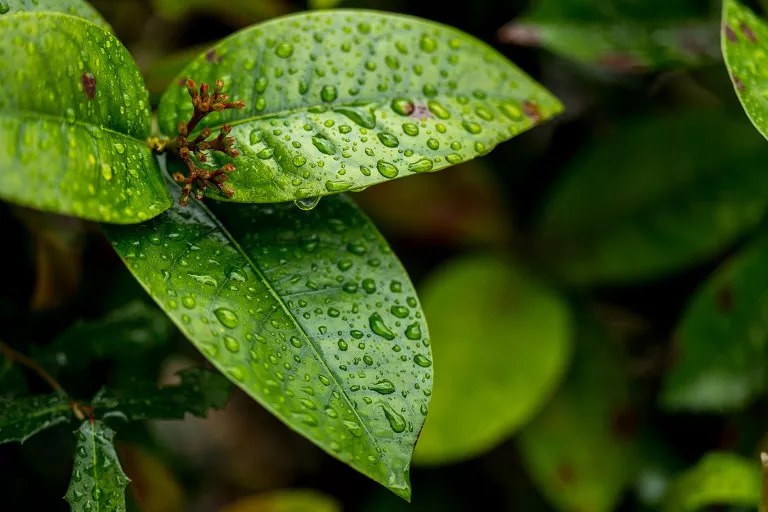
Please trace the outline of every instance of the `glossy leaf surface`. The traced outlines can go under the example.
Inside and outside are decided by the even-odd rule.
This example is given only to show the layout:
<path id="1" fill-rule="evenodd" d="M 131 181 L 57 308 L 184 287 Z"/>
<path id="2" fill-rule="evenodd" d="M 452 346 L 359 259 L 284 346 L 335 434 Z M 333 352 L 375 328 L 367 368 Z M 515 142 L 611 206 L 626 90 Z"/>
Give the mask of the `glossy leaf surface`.
<path id="1" fill-rule="evenodd" d="M 413 446 L 426 414 L 431 392 L 431 356 L 427 330 L 416 295 L 406 273 L 380 234 L 347 197 L 326 198 L 311 212 L 303 212 L 291 204 L 261 206 L 219 205 L 214 213 L 199 202 L 173 209 L 151 222 L 133 227 L 106 227 L 106 233 L 131 271 L 186 335 L 229 378 L 288 425 L 330 453 L 403 496 L 409 496 L 408 468 Z"/>
<path id="2" fill-rule="evenodd" d="M 223 123 L 231 124 L 236 147 L 241 153 L 228 183 L 235 191 L 234 202 L 276 202 L 327 195 L 361 188 L 416 173 L 434 171 L 483 155 L 498 144 L 562 111 L 558 101 L 492 48 L 453 28 L 415 18 L 368 11 L 336 10 L 288 16 L 256 26 L 230 36 L 190 64 L 162 97 L 159 109 L 160 128 L 167 135 L 175 134 L 178 122 L 189 118 L 192 108 L 183 78 L 210 83 L 223 78 L 230 98 L 247 101 L 244 111 L 228 110 L 208 116 L 200 125 L 216 128 Z M 216 155 L 218 165 L 231 159 Z"/>
<path id="3" fill-rule="evenodd" d="M 72 418 L 72 411 L 69 406 L 71 399 L 63 393 L 31 396 L 12 398 L 0 398 L 0 444 L 15 441 L 22 443 L 40 431 L 68 421 Z"/>
<path id="4" fill-rule="evenodd" d="M 511 435 L 537 412 L 554 391 L 564 371 L 570 355 L 570 315 L 564 299 L 508 262 L 486 255 L 451 262 L 428 279 L 422 290 L 425 314 L 429 320 L 435 360 L 439 374 L 429 414 L 415 453 L 417 463 L 442 464 L 468 459 L 492 448 Z"/>
<path id="5" fill-rule="evenodd" d="M 0 83 L 7 84 L 0 102 L 0 198 L 30 207 L 96 220 L 119 223 L 134 223 L 153 217 L 170 205 L 170 198 L 153 155 L 145 143 L 150 123 L 148 96 L 139 72 L 129 53 L 113 35 L 86 21 L 69 15 L 46 13 L 19 13 L 9 16 L 0 16 L 0 50 L 4 64 L 0 69 Z"/>
<path id="6" fill-rule="evenodd" d="M 74 433 L 76 438 L 74 466 L 69 488 L 65 497 L 70 504 L 71 512 L 126 512 L 125 496 L 125 489 L 129 481 L 122 469 L 113 444 L 114 432 L 101 421 L 91 421 L 85 420 Z"/>

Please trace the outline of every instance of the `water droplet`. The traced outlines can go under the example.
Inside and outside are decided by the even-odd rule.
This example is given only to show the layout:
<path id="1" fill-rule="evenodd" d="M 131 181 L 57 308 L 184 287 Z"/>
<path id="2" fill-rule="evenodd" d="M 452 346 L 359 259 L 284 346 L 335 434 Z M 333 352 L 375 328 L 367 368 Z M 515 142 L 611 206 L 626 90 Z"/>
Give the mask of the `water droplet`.
<path id="1" fill-rule="evenodd" d="M 399 140 L 393 135 L 387 132 L 378 132 L 377 136 L 383 145 L 392 148 L 399 146 Z"/>
<path id="2" fill-rule="evenodd" d="M 431 113 L 440 119 L 447 119 L 451 117 L 450 112 L 440 103 L 437 101 L 431 100 L 426 103 Z"/>
<path id="3" fill-rule="evenodd" d="M 394 432 L 399 433 L 403 432 L 406 427 L 406 423 L 403 417 L 395 411 L 392 407 L 387 404 L 382 404 L 382 408 L 386 417 L 389 422 L 390 426 Z"/>
<path id="4" fill-rule="evenodd" d="M 431 53 L 435 51 L 437 47 L 437 43 L 435 39 L 425 34 L 421 37 L 419 45 L 422 51 L 427 53 Z"/>
<path id="5" fill-rule="evenodd" d="M 428 158 L 423 158 L 419 160 L 410 164 L 409 165 L 409 171 L 414 172 L 426 172 L 432 170 L 433 166 L 432 160 Z"/>
<path id="6" fill-rule="evenodd" d="M 215 315 L 221 324 L 230 329 L 235 328 L 238 324 L 238 318 L 236 314 L 232 311 L 226 308 L 219 308 L 214 311 Z"/>
<path id="7" fill-rule="evenodd" d="M 5 14 L 9 12 L 10 8 L 6 0 L 0 0 L 0 15 Z"/>
<path id="8" fill-rule="evenodd" d="M 391 102 L 391 107 L 394 111 L 400 115 L 404 116 L 408 116 L 413 113 L 415 107 L 413 102 L 407 99 L 403 98 L 396 98 Z"/>
<path id="9" fill-rule="evenodd" d="M 294 48 L 292 44 L 288 42 L 281 42 L 276 48 L 275 52 L 278 57 L 285 58 L 292 56 L 294 52 Z"/>
<path id="10" fill-rule="evenodd" d="M 378 313 L 373 313 L 369 318 L 369 324 L 372 331 L 378 335 L 383 337 L 388 340 L 392 340 L 395 338 L 395 334 L 387 327 L 382 318 Z"/>
<path id="11" fill-rule="evenodd" d="M 402 126 L 403 132 L 410 136 L 415 136 L 419 134 L 419 129 L 417 125 L 413 123 L 404 123 Z"/>
<path id="12" fill-rule="evenodd" d="M 293 336 L 290 338 L 290 342 L 294 347 L 299 348 L 303 346 L 303 342 L 297 337 Z"/>
<path id="13" fill-rule="evenodd" d="M 326 102 L 330 102 L 334 101 L 337 97 L 337 90 L 335 86 L 327 85 L 322 88 L 321 92 L 321 96 L 322 100 Z"/>
<path id="14" fill-rule="evenodd" d="M 293 165 L 297 167 L 300 167 L 306 164 L 307 161 L 305 157 L 301 155 L 296 155 L 292 160 Z"/>
<path id="15" fill-rule="evenodd" d="M 260 159 L 264 160 L 272 158 L 272 157 L 274 153 L 274 149 L 270 148 L 265 148 L 258 152 L 257 155 Z"/>
<path id="16" fill-rule="evenodd" d="M 368 129 L 373 129 L 376 125 L 376 119 L 374 111 L 369 107 L 365 107 L 345 106 L 335 108 L 334 111 L 345 116 L 358 125 Z M 340 131 L 344 132 L 340 126 Z"/>
<path id="17" fill-rule="evenodd" d="M 348 344 L 347 342 L 343 340 L 339 340 L 338 342 L 338 346 L 340 350 L 345 351 L 349 350 L 348 349 Z"/>
<path id="18" fill-rule="evenodd" d="M 467 131 L 472 134 L 478 134 L 482 131 L 482 127 L 476 123 L 468 122 L 469 121 L 464 121 L 463 120 L 462 125 L 465 129 Z"/>
<path id="19" fill-rule="evenodd" d="M 392 394 L 395 390 L 395 386 L 391 381 L 384 379 L 369 386 L 370 389 L 377 392 L 381 394 Z"/>
<path id="20" fill-rule="evenodd" d="M 240 343 L 234 338 L 230 336 L 226 335 L 223 338 L 225 347 L 229 352 L 235 353 L 239 352 L 240 348 Z"/>
<path id="21" fill-rule="evenodd" d="M 418 354 L 414 356 L 414 362 L 418 365 L 422 367 L 428 367 L 432 365 L 432 362 L 426 356 L 419 354 Z"/>
<path id="22" fill-rule="evenodd" d="M 320 197 L 310 197 L 308 198 L 303 198 L 295 200 L 294 203 L 296 207 L 302 210 L 307 211 L 314 209 L 318 205 L 320 201 Z"/>
<path id="23" fill-rule="evenodd" d="M 380 159 L 377 163 L 377 168 L 380 174 L 387 178 L 393 178 L 397 176 L 399 172 L 396 166 L 389 162 Z"/>
<path id="24" fill-rule="evenodd" d="M 115 149 L 117 153 L 122 155 L 123 154 L 125 153 L 125 148 L 124 144 L 118 142 L 114 144 Z"/>
<path id="25" fill-rule="evenodd" d="M 411 324 L 406 327 L 405 334 L 407 338 L 413 340 L 417 340 L 421 339 L 421 335 L 420 324 L 416 322 Z"/>
<path id="26" fill-rule="evenodd" d="M 328 155 L 333 155 L 336 149 L 331 141 L 319 135 L 312 137 L 313 145 L 322 153 Z"/>

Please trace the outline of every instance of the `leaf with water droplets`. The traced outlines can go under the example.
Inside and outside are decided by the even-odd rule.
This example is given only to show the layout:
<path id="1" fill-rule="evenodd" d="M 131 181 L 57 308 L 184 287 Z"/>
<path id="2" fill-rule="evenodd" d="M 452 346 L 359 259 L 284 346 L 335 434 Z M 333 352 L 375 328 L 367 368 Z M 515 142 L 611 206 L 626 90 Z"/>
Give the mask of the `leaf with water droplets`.
<path id="1" fill-rule="evenodd" d="M 310 213 L 289 204 L 269 205 L 212 204 L 213 211 L 200 202 L 174 208 L 148 223 L 135 226 L 105 226 L 105 231 L 127 266 L 190 340 L 222 372 L 276 416 L 329 453 L 406 498 L 411 494 L 408 473 L 412 450 L 424 419 L 431 393 L 431 355 L 427 328 L 414 290 L 407 275 L 386 242 L 349 198 L 338 196 L 323 199 Z"/>
<path id="2" fill-rule="evenodd" d="M 681 110 L 665 116 L 640 117 L 620 122 L 609 132 L 600 132 L 566 167 L 564 176 L 553 188 L 538 223 L 540 257 L 570 283 L 581 285 L 618 284 L 659 277 L 690 265 L 698 264 L 721 253 L 742 236 L 759 226 L 768 205 L 768 196 L 764 192 L 764 163 L 768 157 L 768 145 L 746 122 L 722 109 Z"/>
<path id="3" fill-rule="evenodd" d="M 416 462 L 424 464 L 444 464 L 468 459 L 492 448 L 510 436 L 536 413 L 556 389 L 570 356 L 570 315 L 565 301 L 554 292 L 509 263 L 487 255 L 454 261 L 435 273 L 424 285 L 422 292 L 425 314 L 429 317 L 431 337 L 434 342 L 435 364 L 443 378 L 437 381 L 433 401 L 415 453 Z M 429 366 L 431 361 L 421 359 L 420 364 Z"/>
<path id="4" fill-rule="evenodd" d="M 235 193 L 231 200 L 241 202 L 280 202 L 355 190 L 396 178 L 439 170 L 487 153 L 498 144 L 558 114 L 562 108 L 559 101 L 488 45 L 455 29 L 416 18 L 374 12 L 337 10 L 328 12 L 298 14 L 258 25 L 229 37 L 192 62 L 164 94 L 159 107 L 159 123 L 164 134 L 174 134 L 179 120 L 190 117 L 190 104 L 186 88 L 178 85 L 186 78 L 209 83 L 225 77 L 227 95 L 247 101 L 245 110 L 229 110 L 208 116 L 200 125 L 217 129 L 223 122 L 233 125 L 231 134 L 241 155 L 233 162 L 237 168 L 228 181 Z M 209 165 L 221 165 L 231 158 L 218 155 Z M 216 198 L 225 199 L 218 192 L 208 189 Z"/>
<path id="5" fill-rule="evenodd" d="M 91 404 L 94 408 L 94 413 L 101 418 L 113 417 L 127 421 L 135 421 L 153 419 L 182 419 L 188 412 L 199 417 L 205 417 L 209 409 L 223 409 L 228 401 L 232 388 L 230 381 L 217 372 L 201 369 L 189 369 L 179 372 L 180 384 L 171 386 L 159 387 L 146 382 L 136 382 L 127 388 L 118 390 L 103 388 L 95 396 Z"/>
<path id="6" fill-rule="evenodd" d="M 761 486 L 761 477 L 760 464 L 757 459 L 751 460 L 733 453 L 721 452 L 713 452 L 706 455 L 695 465 L 680 475 L 671 483 L 666 492 L 662 509 L 665 512 L 692 512 L 726 505 L 754 510 L 760 500 Z"/>
<path id="7" fill-rule="evenodd" d="M 112 31 L 111 26 L 107 22 L 89 3 L 84 0 L 0 0 L 0 15 L 11 15 L 15 13 L 26 12 L 54 12 L 66 14 L 79 17 L 89 21 L 108 31 Z"/>
<path id="8" fill-rule="evenodd" d="M 100 421 L 87 421 L 83 422 L 78 430 L 74 431 L 76 442 L 73 472 L 65 499 L 69 502 L 71 512 L 126 512 L 125 489 L 130 481 L 123 471 L 113 444 L 115 432 Z"/>
<path id="9" fill-rule="evenodd" d="M 47 395 L 40 395 L 10 398 L 0 397 L 0 444 L 14 441 L 23 443 L 38 432 L 72 420 L 72 411 L 69 404 L 71 400 L 65 393 L 55 393 Z"/>
<path id="10" fill-rule="evenodd" d="M 145 141 L 149 133 L 150 119 L 148 95 L 139 71 L 129 53 L 113 35 L 83 19 L 58 13 L 21 12 L 0 17 L 0 51 L 4 57 L 0 70 L 0 83 L 6 84 L 0 103 L 0 199 L 39 209 L 106 222 L 135 223 L 154 217 L 170 206 L 171 200 L 155 159 Z"/>

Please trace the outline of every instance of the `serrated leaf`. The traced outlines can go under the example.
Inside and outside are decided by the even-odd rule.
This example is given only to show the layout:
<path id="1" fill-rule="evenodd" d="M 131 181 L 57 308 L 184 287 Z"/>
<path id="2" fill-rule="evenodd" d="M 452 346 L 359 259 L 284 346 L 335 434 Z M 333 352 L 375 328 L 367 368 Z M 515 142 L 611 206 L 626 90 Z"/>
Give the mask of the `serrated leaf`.
<path id="1" fill-rule="evenodd" d="M 150 120 L 148 96 L 140 74 L 129 53 L 113 35 L 82 19 L 64 14 L 32 12 L 0 17 L 2 64 L 0 68 L 0 83 L 7 84 L 0 102 L 0 199 L 39 209 L 107 222 L 124 223 L 139 222 L 155 216 L 168 207 L 171 200 L 154 158 L 145 141 L 149 131 Z"/>
<path id="2" fill-rule="evenodd" d="M 768 283 L 768 238 L 763 234 L 748 247 L 724 263 L 694 295 L 676 330 L 674 337 L 676 353 L 675 365 L 665 379 L 662 395 L 662 402 L 666 408 L 718 412 L 740 410 L 765 392 L 768 381 L 768 365 L 766 361 L 768 336 L 768 320 L 764 315 L 768 302 L 765 292 Z"/>
<path id="3" fill-rule="evenodd" d="M 714 452 L 704 456 L 696 465 L 676 478 L 667 491 L 663 508 L 664 512 L 691 512 L 717 505 L 739 506 L 756 508 L 760 498 L 761 486 L 761 476 L 759 463 L 734 454 Z"/>
<path id="4" fill-rule="evenodd" d="M 9 16 L 16 13 L 27 12 L 57 12 L 79 17 L 87 20 L 101 27 L 106 30 L 111 31 L 111 27 L 106 21 L 89 3 L 84 0 L 4 0 L 0 2 L 0 15 L 5 15 Z"/>
<path id="5" fill-rule="evenodd" d="M 619 124 L 611 131 L 596 138 L 566 166 L 560 182 L 555 185 L 538 224 L 541 256 L 570 283 L 581 285 L 616 284 L 654 278 L 706 260 L 722 252 L 741 236 L 758 226 L 768 205 L 768 196 L 763 193 L 765 160 L 768 156 L 768 146 L 742 122 L 722 110 L 679 111 L 673 115 L 636 118 Z"/>
<path id="6" fill-rule="evenodd" d="M 768 138 L 768 124 L 765 119 L 768 108 L 768 100 L 762 92 L 768 87 L 768 73 L 766 69 L 768 58 L 766 51 L 768 40 L 768 24 L 736 0 L 723 0 L 722 36 L 721 40 L 723 56 L 737 95 L 750 119 L 761 134 Z"/>
<path id="7" fill-rule="evenodd" d="M 494 146 L 561 112 L 562 107 L 556 99 L 489 46 L 457 30 L 416 18 L 359 10 L 336 10 L 289 16 L 252 27 L 227 38 L 190 64 L 178 78 L 210 83 L 223 77 L 229 97 L 247 101 L 244 111 L 228 110 L 208 116 L 200 125 L 217 129 L 223 123 L 231 124 L 236 147 L 241 153 L 228 183 L 234 191 L 233 202 L 276 202 L 321 196 L 362 188 L 419 172 L 436 171 L 487 153 Z M 174 135 L 179 121 L 188 119 L 192 109 L 187 89 L 174 81 L 162 98 L 158 112 L 161 131 Z M 230 157 L 215 155 L 215 166 L 231 161 Z"/>
<path id="8" fill-rule="evenodd" d="M 73 416 L 70 406 L 71 399 L 64 393 L 55 393 L 47 395 L 40 395 L 12 398 L 0 397 L 0 444 L 11 442 L 24 442 L 31 437 L 41 431 L 71 420 Z"/>
<path id="9" fill-rule="evenodd" d="M 218 512 L 342 512 L 341 506 L 336 500 L 329 496 L 316 491 L 293 489 L 260 494 L 244 498 L 223 508 Z"/>
<path id="10" fill-rule="evenodd" d="M 409 497 L 408 470 L 411 453 L 427 409 L 431 387 L 431 355 L 426 324 L 409 278 L 385 241 L 350 199 L 340 196 L 322 200 L 312 212 L 303 212 L 291 204 L 261 206 L 217 205 L 213 212 L 199 201 L 186 208 L 175 207 L 153 221 L 134 227 L 106 226 L 105 231 L 127 266 L 176 324 L 216 367 L 276 416 L 323 449 L 402 496 Z"/>
<path id="11" fill-rule="evenodd" d="M 564 300 L 547 287 L 510 263 L 487 255 L 453 261 L 430 277 L 422 288 L 424 309 L 430 323 L 436 365 L 440 374 L 424 429 L 417 445 L 415 461 L 425 464 L 443 464 L 468 459 L 492 448 L 511 435 L 537 412 L 554 391 L 565 369 L 570 353 L 570 314 Z"/>
<path id="12" fill-rule="evenodd" d="M 92 402 L 94 412 L 98 417 L 107 418 L 113 417 L 127 421 L 135 421 L 155 419 L 182 419 L 188 412 L 199 417 L 205 417 L 209 409 L 224 409 L 232 390 L 230 382 L 217 372 L 200 369 L 189 369 L 178 373 L 181 380 L 178 385 L 160 387 L 144 382 L 137 382 L 128 389 L 115 390 L 102 388 L 95 396 Z"/>
<path id="13" fill-rule="evenodd" d="M 84 421 L 74 433 L 77 441 L 75 451 L 74 467 L 69 487 L 65 497 L 70 504 L 71 512 L 126 512 L 125 493 L 129 480 L 123 471 L 113 445 L 114 432 L 101 421 Z"/>
<path id="14" fill-rule="evenodd" d="M 615 348 L 611 347 L 602 330 L 590 321 L 582 321 L 575 359 L 569 377 L 543 412 L 523 429 L 519 438 L 521 455 L 531 477 L 546 498 L 560 511 L 587 510 L 594 512 L 611 512 L 633 476 L 637 460 L 635 436 L 636 416 L 630 405 L 628 385 L 624 360 Z"/>

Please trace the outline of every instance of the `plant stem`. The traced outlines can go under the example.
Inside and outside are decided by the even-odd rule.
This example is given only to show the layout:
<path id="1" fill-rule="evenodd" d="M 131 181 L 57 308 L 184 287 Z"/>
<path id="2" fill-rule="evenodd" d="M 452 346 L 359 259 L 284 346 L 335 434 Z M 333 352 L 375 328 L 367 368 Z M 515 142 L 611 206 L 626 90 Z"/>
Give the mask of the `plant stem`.
<path id="1" fill-rule="evenodd" d="M 41 378 L 47 382 L 55 391 L 60 392 L 64 391 L 63 387 L 43 368 L 33 359 L 15 350 L 0 340 L 0 351 L 10 362 L 16 362 L 26 367 L 36 373 Z"/>

